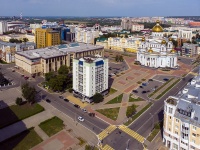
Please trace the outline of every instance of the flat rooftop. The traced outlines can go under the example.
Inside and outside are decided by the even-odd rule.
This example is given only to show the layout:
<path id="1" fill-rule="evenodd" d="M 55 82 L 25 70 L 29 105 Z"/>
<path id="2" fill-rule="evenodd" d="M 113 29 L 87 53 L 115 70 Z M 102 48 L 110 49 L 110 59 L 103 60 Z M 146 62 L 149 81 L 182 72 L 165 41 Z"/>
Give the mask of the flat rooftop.
<path id="1" fill-rule="evenodd" d="M 38 49 L 30 50 L 25 51 L 17 52 L 17 54 L 25 57 L 29 59 L 37 59 L 42 58 L 46 59 L 55 57 L 64 56 L 70 53 L 79 53 L 81 52 L 95 50 L 101 49 L 105 48 L 102 46 L 87 44 L 81 43 L 69 43 L 71 44 L 66 44 L 58 45 L 50 47 Z"/>

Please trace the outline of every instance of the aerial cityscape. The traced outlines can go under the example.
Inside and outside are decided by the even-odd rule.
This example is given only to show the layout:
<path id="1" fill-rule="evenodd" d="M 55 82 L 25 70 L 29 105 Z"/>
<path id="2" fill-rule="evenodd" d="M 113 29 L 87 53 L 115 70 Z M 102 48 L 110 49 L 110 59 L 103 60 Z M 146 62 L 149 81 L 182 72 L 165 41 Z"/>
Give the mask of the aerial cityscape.
<path id="1" fill-rule="evenodd" d="M 0 150 L 137 150 L 200 150 L 200 13 L 200 0 L 182 1 L 136 0 L 109 0 L 95 1 L 87 0 L 83 1 L 79 0 L 72 1 L 62 0 L 28 0 L 0 1 L 1 8 L 0 13 Z"/>

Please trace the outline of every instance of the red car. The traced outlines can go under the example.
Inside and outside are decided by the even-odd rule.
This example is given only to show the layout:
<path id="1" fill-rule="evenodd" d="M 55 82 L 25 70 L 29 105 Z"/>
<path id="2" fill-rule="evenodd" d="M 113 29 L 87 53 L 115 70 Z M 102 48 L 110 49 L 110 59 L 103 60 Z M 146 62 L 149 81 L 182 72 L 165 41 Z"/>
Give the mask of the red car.
<path id="1" fill-rule="evenodd" d="M 26 80 L 30 78 L 26 76 L 24 76 L 24 80 L 25 78 Z"/>

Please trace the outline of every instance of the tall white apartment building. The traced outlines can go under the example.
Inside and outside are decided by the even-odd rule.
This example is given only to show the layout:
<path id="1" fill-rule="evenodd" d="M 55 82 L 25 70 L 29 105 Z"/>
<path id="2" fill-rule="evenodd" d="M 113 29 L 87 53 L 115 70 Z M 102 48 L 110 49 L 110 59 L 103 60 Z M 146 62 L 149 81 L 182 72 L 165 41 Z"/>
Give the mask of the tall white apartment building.
<path id="1" fill-rule="evenodd" d="M 144 25 L 142 24 L 132 24 L 132 26 L 131 30 L 134 31 L 140 31 L 144 29 Z"/>
<path id="2" fill-rule="evenodd" d="M 178 37 L 178 38 L 190 40 L 191 42 L 192 39 L 192 35 L 193 37 L 192 31 L 188 30 L 179 30 Z"/>
<path id="3" fill-rule="evenodd" d="M 96 93 L 100 93 L 104 94 L 107 93 L 108 89 L 108 60 L 107 58 L 103 58 L 99 56 L 87 56 L 89 57 L 85 57 L 78 59 L 73 59 L 73 85 L 74 95 L 78 97 L 83 101 L 90 102 L 88 103 L 92 102 L 92 98 Z"/>
<path id="4" fill-rule="evenodd" d="M 97 30 L 92 30 L 94 31 L 90 30 L 92 31 L 86 30 L 77 30 L 75 33 L 75 41 L 78 42 L 90 44 L 94 44 L 94 39 L 98 37 L 99 37 L 99 31 Z"/>
<path id="5" fill-rule="evenodd" d="M 0 34 L 3 34 L 3 32 L 7 32 L 8 30 L 7 22 L 5 21 L 0 21 Z"/>
<path id="6" fill-rule="evenodd" d="M 163 141 L 165 145 L 166 146 L 171 150 L 199 150 L 200 148 L 200 75 L 198 75 L 189 83 L 184 88 L 176 97 L 172 97 L 172 96 L 166 99 L 164 103 L 164 114 L 163 135 Z"/>

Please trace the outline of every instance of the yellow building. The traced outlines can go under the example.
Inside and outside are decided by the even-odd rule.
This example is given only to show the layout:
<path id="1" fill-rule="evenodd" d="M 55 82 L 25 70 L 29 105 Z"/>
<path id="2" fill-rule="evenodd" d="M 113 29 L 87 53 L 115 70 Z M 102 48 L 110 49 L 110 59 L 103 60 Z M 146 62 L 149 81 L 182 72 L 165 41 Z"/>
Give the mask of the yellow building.
<path id="1" fill-rule="evenodd" d="M 193 78 L 193 80 L 184 88 L 182 92 L 177 95 L 179 96 L 174 97 L 172 96 L 166 99 L 164 103 L 165 103 L 164 108 L 164 114 L 163 135 L 163 141 L 166 147 L 170 149 L 177 150 L 199 150 L 200 148 L 200 99 L 199 95 L 200 95 L 199 83 L 200 75 L 196 76 L 198 77 Z"/>
<path id="2" fill-rule="evenodd" d="M 50 46 L 59 45 L 61 41 L 60 38 L 60 32 L 49 28 L 47 29 L 37 28 L 35 32 L 35 37 L 36 47 L 38 48 L 42 48 Z"/>
<path id="3" fill-rule="evenodd" d="M 72 66 L 73 59 L 75 58 L 79 58 L 90 55 L 99 55 L 103 57 L 104 55 L 104 50 L 103 46 L 97 46 L 88 44 L 78 43 L 72 43 L 70 44 L 66 44 L 53 46 L 53 47 L 32 50 L 17 52 L 15 55 L 15 61 L 16 65 L 31 74 L 42 74 L 47 73 L 51 71 L 57 71 L 60 67 L 61 65 Z"/>

